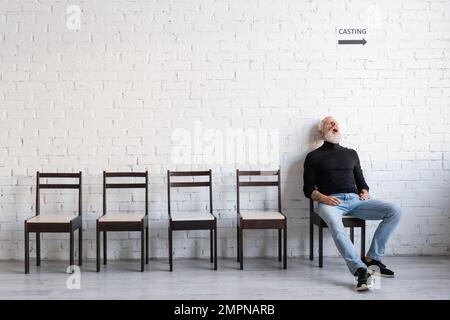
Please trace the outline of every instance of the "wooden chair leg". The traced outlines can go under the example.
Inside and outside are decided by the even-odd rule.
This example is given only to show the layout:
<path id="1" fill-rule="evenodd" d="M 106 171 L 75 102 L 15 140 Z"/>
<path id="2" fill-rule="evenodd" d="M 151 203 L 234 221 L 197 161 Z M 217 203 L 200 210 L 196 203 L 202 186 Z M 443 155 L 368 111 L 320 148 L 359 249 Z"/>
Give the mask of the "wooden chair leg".
<path id="1" fill-rule="evenodd" d="M 170 270 L 172 273 L 173 269 L 173 256 L 172 239 L 172 231 L 169 227 L 168 231 L 169 245 L 169 260 Z"/>
<path id="2" fill-rule="evenodd" d="M 145 240 L 144 242 L 145 237 L 144 232 L 144 228 L 142 228 L 141 231 L 141 272 L 145 271 L 144 270 L 145 250 Z"/>
<path id="3" fill-rule="evenodd" d="M 350 238 L 352 243 L 354 244 L 354 227 L 351 227 L 350 230 Z"/>
<path id="4" fill-rule="evenodd" d="M 210 263 L 213 263 L 214 262 L 213 257 L 213 253 L 214 255 L 213 250 L 213 229 L 210 229 Z"/>
<path id="5" fill-rule="evenodd" d="M 240 228 L 239 240 L 240 240 L 239 244 L 240 266 L 240 270 L 243 270 L 243 245 L 244 239 L 243 234 L 243 230 L 244 229 Z"/>
<path id="6" fill-rule="evenodd" d="M 74 263 L 74 232 L 72 229 L 70 232 L 70 258 L 69 265 L 71 269 L 72 270 Z"/>
<path id="7" fill-rule="evenodd" d="M 40 266 L 41 262 L 41 253 L 40 248 L 41 250 L 40 241 L 40 232 L 36 232 L 36 265 L 39 266 Z"/>
<path id="8" fill-rule="evenodd" d="M 238 225 L 237 228 L 237 244 L 236 248 L 237 254 L 237 262 L 240 262 L 240 250 L 239 252 L 240 244 L 240 229 Z"/>
<path id="9" fill-rule="evenodd" d="M 314 247 L 314 227 L 313 223 L 310 223 L 310 228 L 309 251 L 309 259 L 312 260 L 313 260 L 314 256 L 314 251 L 313 253 Z"/>
<path id="10" fill-rule="evenodd" d="M 82 246 L 83 240 L 83 234 L 82 236 L 83 231 L 81 226 L 79 229 L 79 246 L 78 255 L 79 265 L 81 268 L 82 264 L 83 250 L 83 244 Z"/>
<path id="11" fill-rule="evenodd" d="M 278 229 L 278 261 L 281 262 L 282 260 L 282 229 Z"/>
<path id="12" fill-rule="evenodd" d="M 323 266 L 323 227 L 319 226 L 319 267 L 322 268 Z"/>
<path id="13" fill-rule="evenodd" d="M 107 232 L 105 231 L 103 231 L 103 264 L 106 265 L 107 263 Z"/>
<path id="14" fill-rule="evenodd" d="M 28 274 L 29 272 L 29 235 L 26 220 L 25 223 L 25 235 L 24 239 L 25 245 L 25 274 Z"/>
<path id="15" fill-rule="evenodd" d="M 283 256 L 284 254 L 283 268 L 286 269 L 287 269 L 287 227 L 285 227 L 284 230 L 284 244 L 283 248 L 284 252 Z"/>
<path id="16" fill-rule="evenodd" d="M 365 256 L 365 250 L 366 234 L 366 229 L 365 224 L 362 228 L 361 226 L 361 258 L 364 258 Z"/>
<path id="17" fill-rule="evenodd" d="M 214 233 L 214 270 L 217 270 L 217 226 L 215 226 Z"/>
<path id="18" fill-rule="evenodd" d="M 96 234 L 96 269 L 98 273 L 100 270 L 100 232 L 98 227 L 97 225 Z"/>
<path id="19" fill-rule="evenodd" d="M 149 227 L 147 224 L 146 231 L 146 264 L 150 263 L 149 262 Z"/>

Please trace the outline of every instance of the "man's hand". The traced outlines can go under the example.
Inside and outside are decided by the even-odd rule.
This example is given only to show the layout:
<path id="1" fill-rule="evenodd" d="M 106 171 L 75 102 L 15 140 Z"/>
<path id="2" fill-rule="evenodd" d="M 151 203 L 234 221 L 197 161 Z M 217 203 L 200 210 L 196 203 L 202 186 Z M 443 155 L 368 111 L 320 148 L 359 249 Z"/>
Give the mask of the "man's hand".
<path id="1" fill-rule="evenodd" d="M 332 206 L 336 206 L 340 204 L 340 200 L 338 198 L 330 196 L 322 195 L 319 200 L 319 202 Z"/>
<path id="2" fill-rule="evenodd" d="M 333 206 L 336 206 L 340 204 L 340 200 L 338 198 L 329 196 L 322 194 L 317 190 L 314 190 L 311 195 L 311 197 L 314 201 L 318 201 L 318 202 Z"/>
<path id="3" fill-rule="evenodd" d="M 368 191 L 366 189 L 362 189 L 360 193 L 359 192 L 359 196 L 360 200 L 366 200 L 370 199 L 370 195 Z"/>

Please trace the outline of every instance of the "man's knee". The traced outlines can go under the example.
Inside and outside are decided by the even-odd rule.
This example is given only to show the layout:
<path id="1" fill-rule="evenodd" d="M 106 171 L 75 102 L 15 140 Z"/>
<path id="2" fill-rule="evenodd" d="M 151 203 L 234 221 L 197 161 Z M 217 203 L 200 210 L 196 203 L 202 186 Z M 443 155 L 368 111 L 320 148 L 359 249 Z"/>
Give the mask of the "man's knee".
<path id="1" fill-rule="evenodd" d="M 402 214 L 402 210 L 401 207 L 396 204 L 392 203 L 388 203 L 387 210 L 387 217 L 400 220 Z"/>

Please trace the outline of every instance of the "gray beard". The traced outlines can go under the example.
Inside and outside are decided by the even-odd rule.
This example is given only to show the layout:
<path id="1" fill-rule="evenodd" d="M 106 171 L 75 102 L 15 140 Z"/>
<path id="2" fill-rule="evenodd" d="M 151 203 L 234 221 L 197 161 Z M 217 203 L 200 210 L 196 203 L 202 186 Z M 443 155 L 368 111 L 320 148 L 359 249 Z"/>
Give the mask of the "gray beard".
<path id="1" fill-rule="evenodd" d="M 330 130 L 325 134 L 323 138 L 325 142 L 326 141 L 334 144 L 338 144 L 340 141 L 341 137 L 340 133 L 334 133 Z"/>

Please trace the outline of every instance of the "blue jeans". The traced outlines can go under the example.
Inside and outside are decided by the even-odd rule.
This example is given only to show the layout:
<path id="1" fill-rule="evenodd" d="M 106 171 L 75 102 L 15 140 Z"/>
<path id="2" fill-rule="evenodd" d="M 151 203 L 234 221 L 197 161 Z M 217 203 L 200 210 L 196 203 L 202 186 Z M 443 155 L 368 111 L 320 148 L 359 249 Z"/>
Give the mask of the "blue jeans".
<path id="1" fill-rule="evenodd" d="M 400 207 L 394 204 L 379 200 L 374 199 L 364 200 L 360 200 L 358 195 L 354 193 L 340 193 L 330 195 L 337 198 L 342 202 L 337 206 L 330 206 L 319 202 L 319 215 L 327 224 L 331 233 L 338 250 L 345 260 L 350 271 L 353 275 L 359 268 L 366 268 L 366 266 L 361 260 L 353 244 L 345 231 L 342 220 L 343 216 L 355 217 L 365 220 L 382 220 L 375 232 L 370 248 L 366 256 L 379 261 L 383 258 L 386 244 L 393 231 L 400 221 L 401 213 Z"/>

